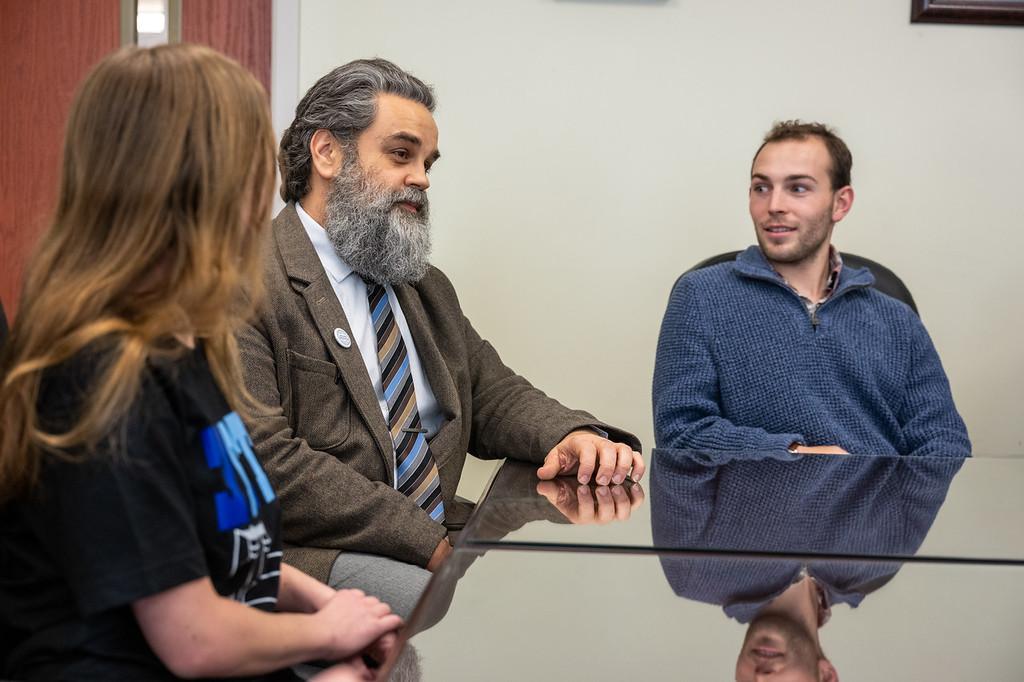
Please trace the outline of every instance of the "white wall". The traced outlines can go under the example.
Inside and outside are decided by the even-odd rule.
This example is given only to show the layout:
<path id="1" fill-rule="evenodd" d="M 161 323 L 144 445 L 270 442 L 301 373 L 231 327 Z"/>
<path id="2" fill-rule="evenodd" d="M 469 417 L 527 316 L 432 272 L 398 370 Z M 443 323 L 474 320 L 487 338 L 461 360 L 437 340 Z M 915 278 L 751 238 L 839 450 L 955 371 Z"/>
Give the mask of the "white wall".
<path id="1" fill-rule="evenodd" d="M 854 153 L 855 208 L 835 233 L 838 247 L 883 261 L 900 274 L 911 288 L 941 354 L 978 455 L 1024 455 L 1024 418 L 1020 260 L 1024 255 L 1024 135 L 1024 28 L 909 24 L 909 0 L 667 0 L 517 0 L 498 3 L 478 0 L 345 2 L 302 0 L 299 11 L 299 94 L 332 67 L 357 57 L 385 56 L 436 86 L 443 158 L 431 175 L 436 263 L 455 281 L 468 316 L 513 367 L 556 397 L 637 432 L 648 447 L 653 444 L 649 389 L 658 329 L 670 286 L 681 271 L 710 254 L 743 247 L 754 240 L 745 202 L 750 157 L 774 119 L 797 117 L 836 125 Z"/>

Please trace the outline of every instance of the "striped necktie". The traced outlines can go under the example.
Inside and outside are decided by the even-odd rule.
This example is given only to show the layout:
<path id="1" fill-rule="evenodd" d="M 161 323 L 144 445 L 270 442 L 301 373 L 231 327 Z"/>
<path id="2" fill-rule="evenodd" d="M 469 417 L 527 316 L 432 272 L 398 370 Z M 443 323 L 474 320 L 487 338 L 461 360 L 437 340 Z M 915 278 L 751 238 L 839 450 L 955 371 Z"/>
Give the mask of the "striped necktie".
<path id="1" fill-rule="evenodd" d="M 414 385 L 407 350 L 396 322 L 385 288 L 375 283 L 366 283 L 371 316 L 376 335 L 383 390 L 389 413 L 388 424 L 395 451 L 397 489 L 412 499 L 436 521 L 444 522 L 444 510 L 437 467 L 428 445 L 418 412 Z"/>

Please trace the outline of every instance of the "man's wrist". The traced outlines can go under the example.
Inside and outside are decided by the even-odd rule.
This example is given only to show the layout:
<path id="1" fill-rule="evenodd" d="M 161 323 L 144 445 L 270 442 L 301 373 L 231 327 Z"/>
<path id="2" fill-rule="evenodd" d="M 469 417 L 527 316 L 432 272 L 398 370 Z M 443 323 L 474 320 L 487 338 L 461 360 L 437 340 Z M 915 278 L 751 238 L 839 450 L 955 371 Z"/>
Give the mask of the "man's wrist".
<path id="1" fill-rule="evenodd" d="M 596 435 L 602 438 L 609 439 L 609 433 L 595 426 L 591 426 L 581 426 L 574 429 L 565 435 L 560 442 L 573 435 L 578 434 Z"/>
<path id="2" fill-rule="evenodd" d="M 800 441 L 794 441 L 788 446 L 787 451 L 791 454 L 799 454 L 800 450 L 798 449 L 807 445 Z"/>
<path id="3" fill-rule="evenodd" d="M 448 537 L 446 535 L 437 545 L 426 567 L 427 570 L 433 572 L 437 570 L 452 550 L 452 546 Z"/>

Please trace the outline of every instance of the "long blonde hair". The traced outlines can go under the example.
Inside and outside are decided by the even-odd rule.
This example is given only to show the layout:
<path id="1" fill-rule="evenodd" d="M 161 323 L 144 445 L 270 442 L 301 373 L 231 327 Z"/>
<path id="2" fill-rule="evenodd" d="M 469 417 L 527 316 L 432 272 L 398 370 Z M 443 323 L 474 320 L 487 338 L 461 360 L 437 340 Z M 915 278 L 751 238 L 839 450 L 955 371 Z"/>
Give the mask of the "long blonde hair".
<path id="1" fill-rule="evenodd" d="M 0 503 L 22 494 L 37 482 L 44 453 L 92 447 L 111 432 L 135 399 L 148 360 L 184 351 L 174 336 L 191 334 L 202 340 L 215 379 L 234 409 L 247 403 L 234 334 L 236 327 L 251 315 L 262 290 L 262 250 L 268 230 L 274 163 L 274 139 L 265 91 L 253 76 L 235 62 L 206 47 L 176 44 L 148 49 L 124 48 L 108 56 L 92 69 L 76 95 L 66 130 L 59 194 L 54 216 L 29 264 L 16 319 L 0 362 Z M 54 434 L 41 428 L 37 404 L 43 372 L 97 343 L 105 358 L 81 413 L 68 431 Z"/>

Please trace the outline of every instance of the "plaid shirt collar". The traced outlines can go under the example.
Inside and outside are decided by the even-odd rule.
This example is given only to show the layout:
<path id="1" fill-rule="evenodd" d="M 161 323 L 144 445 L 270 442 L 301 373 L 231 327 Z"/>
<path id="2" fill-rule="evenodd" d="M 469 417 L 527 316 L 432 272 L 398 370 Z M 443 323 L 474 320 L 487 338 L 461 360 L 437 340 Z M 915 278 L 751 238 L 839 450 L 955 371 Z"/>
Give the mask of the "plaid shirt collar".
<path id="1" fill-rule="evenodd" d="M 829 272 L 822 298 L 816 302 L 801 294 L 769 263 L 772 270 L 779 279 L 798 296 L 811 313 L 828 300 L 834 291 L 839 281 L 840 275 L 843 265 L 842 259 L 837 249 L 832 245 L 829 246 Z"/>

